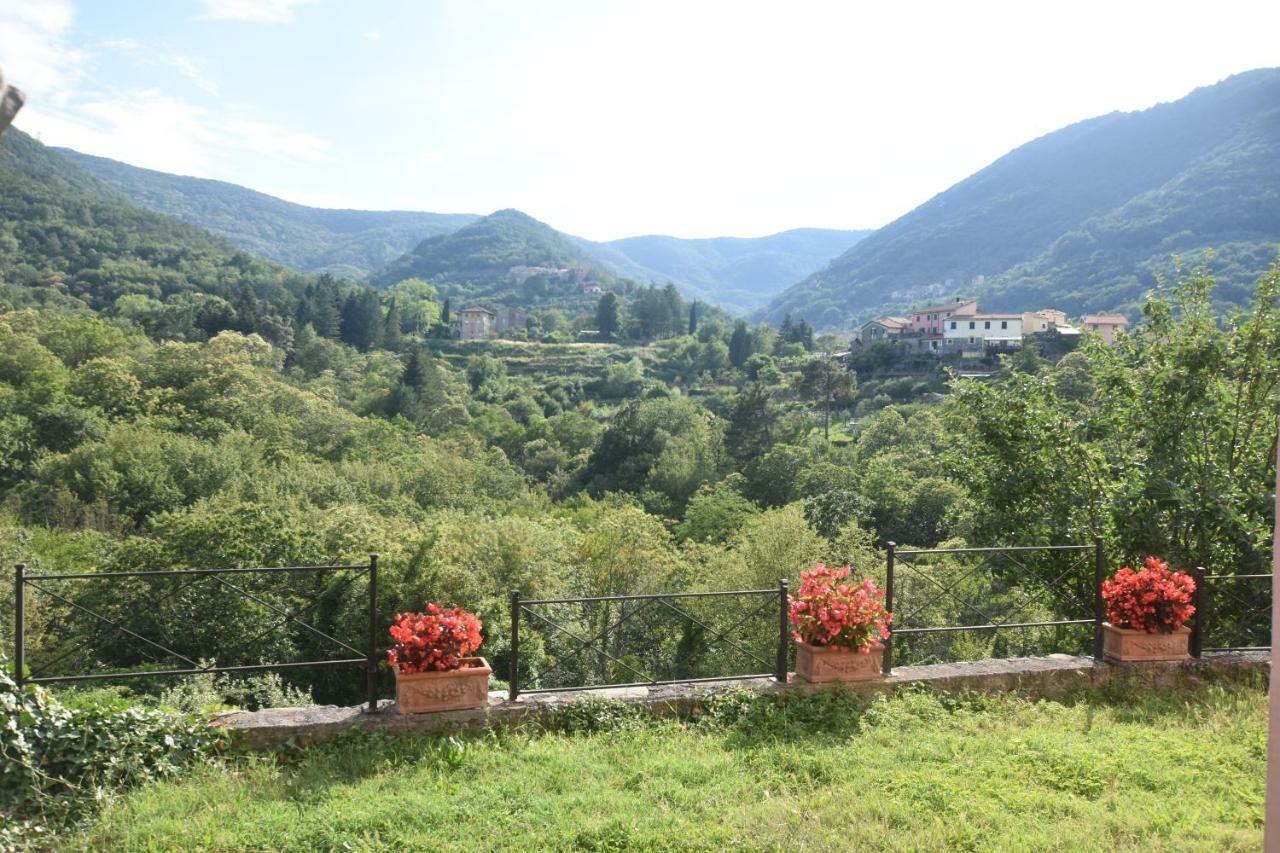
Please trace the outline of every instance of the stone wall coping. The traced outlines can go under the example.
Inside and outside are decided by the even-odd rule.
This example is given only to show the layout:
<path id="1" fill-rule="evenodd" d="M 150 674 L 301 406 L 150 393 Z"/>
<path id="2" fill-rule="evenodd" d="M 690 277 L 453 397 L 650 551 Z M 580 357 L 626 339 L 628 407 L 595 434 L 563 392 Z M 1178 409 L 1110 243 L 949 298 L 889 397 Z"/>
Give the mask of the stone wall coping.
<path id="1" fill-rule="evenodd" d="M 383 700 L 373 713 L 363 707 L 318 706 L 223 712 L 211 724 L 231 733 L 237 743 L 252 749 L 270 749 L 289 744 L 312 746 L 353 728 L 402 733 L 448 732 L 534 722 L 571 703 L 586 697 L 611 699 L 644 705 L 655 714 L 672 714 L 687 711 L 707 696 L 737 688 L 763 692 L 824 689 L 832 685 L 811 685 L 793 679 L 786 686 L 770 678 L 746 678 L 727 681 L 595 689 L 531 694 L 523 693 L 512 703 L 504 691 L 490 691 L 488 708 L 410 715 L 399 714 L 393 700 Z M 1095 662 L 1092 658 L 1065 654 L 898 667 L 881 680 L 839 685 L 860 692 L 891 691 L 913 685 L 926 685 L 942 691 L 1017 692 L 1045 699 L 1087 687 L 1099 687 L 1110 682 L 1139 682 L 1154 686 L 1166 686 L 1218 676 L 1269 675 L 1270 651 L 1204 653 L 1203 658 L 1178 661 L 1131 663 Z"/>

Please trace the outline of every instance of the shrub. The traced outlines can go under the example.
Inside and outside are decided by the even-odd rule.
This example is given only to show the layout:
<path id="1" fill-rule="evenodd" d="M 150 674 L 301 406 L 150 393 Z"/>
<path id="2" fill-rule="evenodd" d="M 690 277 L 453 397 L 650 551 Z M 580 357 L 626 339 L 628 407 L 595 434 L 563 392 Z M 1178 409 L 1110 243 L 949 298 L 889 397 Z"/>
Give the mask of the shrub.
<path id="1" fill-rule="evenodd" d="M 841 583 L 852 572 L 849 566 L 838 569 L 819 564 L 813 570 L 802 573 L 797 595 L 789 598 L 789 618 L 795 629 L 792 633 L 797 640 L 816 646 L 855 648 L 867 652 L 872 642 L 889 636 L 888 625 L 892 617 L 882 604 L 883 593 L 870 578 L 855 586 Z"/>
<path id="2" fill-rule="evenodd" d="M 444 609 L 435 604 L 428 604 L 425 613 L 410 612 L 397 615 L 389 631 L 396 643 L 388 652 L 388 661 L 392 668 L 403 674 L 454 670 L 460 668 L 462 659 L 478 649 L 482 641 L 481 633 L 482 623 L 474 614 L 460 608 Z"/>
<path id="3" fill-rule="evenodd" d="M 152 710 L 88 704 L 70 708 L 37 686 L 20 689 L 1 667 L 0 670 L 0 785 L 0 849 L 25 846 L 48 825 L 56 825 L 72 819 L 114 790 L 172 775 L 185 766 L 213 752 L 220 742 L 218 734 L 200 719 Z"/>
<path id="4" fill-rule="evenodd" d="M 1196 611 L 1192 603 L 1195 587 L 1195 580 L 1188 573 L 1170 571 L 1168 563 L 1150 555 L 1141 570 L 1123 567 L 1111 578 L 1103 582 L 1102 594 L 1107 606 L 1109 619 L 1114 626 L 1155 633 L 1171 633 L 1179 629 Z"/>

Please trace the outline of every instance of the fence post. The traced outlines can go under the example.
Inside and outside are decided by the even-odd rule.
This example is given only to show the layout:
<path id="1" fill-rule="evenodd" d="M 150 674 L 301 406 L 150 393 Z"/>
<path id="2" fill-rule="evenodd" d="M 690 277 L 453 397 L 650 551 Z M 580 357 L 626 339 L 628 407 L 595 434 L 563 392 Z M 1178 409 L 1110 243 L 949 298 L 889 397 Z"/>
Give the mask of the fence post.
<path id="1" fill-rule="evenodd" d="M 370 554 L 368 573 L 369 577 L 368 623 L 367 672 L 367 712 L 372 713 L 376 712 L 378 707 L 377 686 L 377 647 L 378 629 L 377 596 L 378 554 Z"/>
<path id="2" fill-rule="evenodd" d="M 789 628 L 789 608 L 788 581 L 780 578 L 778 587 L 779 593 L 779 633 L 775 669 L 775 679 L 778 683 L 787 684 L 787 672 Z"/>
<path id="3" fill-rule="evenodd" d="M 1105 609 L 1102 594 L 1102 587 L 1106 573 L 1106 563 L 1103 536 L 1095 536 L 1094 542 L 1095 556 L 1094 589 L 1094 619 L 1093 658 L 1097 663 L 1104 660 L 1103 648 L 1104 644 L 1103 625 L 1105 618 Z"/>
<path id="4" fill-rule="evenodd" d="M 885 594 L 885 607 L 892 615 L 893 607 L 896 542 L 890 541 L 886 543 L 886 571 Z M 892 668 L 893 642 L 893 624 L 891 619 L 889 625 L 890 636 L 883 641 L 884 651 L 882 665 L 882 671 L 885 676 L 891 674 Z"/>
<path id="5" fill-rule="evenodd" d="M 519 697 L 519 635 L 520 613 L 520 592 L 516 588 L 510 591 L 511 635 L 508 700 L 513 702 Z"/>
<path id="6" fill-rule="evenodd" d="M 24 641 L 25 603 L 24 593 L 25 589 L 25 583 L 24 579 L 26 564 L 18 563 L 15 567 L 15 627 L 15 653 L 14 657 L 15 673 L 14 678 L 18 687 L 22 689 L 25 679 L 25 645 Z"/>
<path id="7" fill-rule="evenodd" d="M 1206 615 L 1205 605 L 1207 594 L 1205 587 L 1205 569 L 1201 567 L 1196 567 L 1193 572 L 1195 584 L 1194 599 L 1195 614 L 1190 643 L 1190 652 L 1193 658 L 1202 658 L 1205 619 Z"/>

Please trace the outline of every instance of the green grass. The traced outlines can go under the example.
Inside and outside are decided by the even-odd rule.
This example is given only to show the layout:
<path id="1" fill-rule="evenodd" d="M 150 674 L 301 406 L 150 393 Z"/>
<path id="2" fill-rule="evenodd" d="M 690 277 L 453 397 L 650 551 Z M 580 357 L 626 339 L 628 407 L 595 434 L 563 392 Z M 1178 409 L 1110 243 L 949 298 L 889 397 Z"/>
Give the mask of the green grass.
<path id="1" fill-rule="evenodd" d="M 612 705 L 581 707 L 561 718 L 556 732 L 497 732 L 460 740 L 354 735 L 322 748 L 290 755 L 228 757 L 181 781 L 151 785 L 110 805 L 92 828 L 64 842 L 67 849 L 358 850 L 393 849 L 722 849 L 1195 850 L 1260 849 L 1263 811 L 1266 728 L 1265 691 L 1261 685 L 1218 685 L 1138 693 L 1082 694 L 1069 701 L 1034 701 L 1010 696 L 951 699 L 920 691 L 863 702 L 853 695 L 827 694 L 786 700 L 734 697 L 717 702 L 692 721 L 643 721 L 629 708 Z"/>

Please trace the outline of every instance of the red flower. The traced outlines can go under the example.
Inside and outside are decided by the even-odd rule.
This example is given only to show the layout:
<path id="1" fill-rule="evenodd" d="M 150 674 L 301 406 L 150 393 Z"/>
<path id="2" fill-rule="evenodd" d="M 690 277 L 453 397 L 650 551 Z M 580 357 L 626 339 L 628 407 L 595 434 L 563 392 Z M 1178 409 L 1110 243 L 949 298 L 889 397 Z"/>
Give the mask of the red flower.
<path id="1" fill-rule="evenodd" d="M 803 573 L 795 596 L 789 597 L 789 619 L 794 627 L 793 638 L 814 645 L 867 650 L 874 641 L 888 637 L 891 616 L 881 601 L 883 594 L 869 578 L 854 587 L 842 582 L 852 572 L 849 566 L 837 569 L 818 564 L 813 570 Z"/>
<path id="2" fill-rule="evenodd" d="M 1103 582 L 1102 595 L 1107 607 L 1109 620 L 1114 626 L 1156 633 L 1171 633 L 1179 629 L 1196 611 L 1192 603 L 1195 590 L 1195 580 L 1187 573 L 1170 571 L 1168 564 L 1155 557 L 1147 557 L 1142 569 L 1136 571 L 1128 567 L 1121 568 L 1112 578 Z"/>
<path id="3" fill-rule="evenodd" d="M 481 646 L 483 624 L 474 614 L 459 608 L 443 608 L 436 604 L 428 604 L 424 613 L 405 613 L 396 615 L 388 631 L 396 644 L 388 653 L 388 664 L 404 674 L 434 671 L 446 671 L 459 668 L 463 659 Z"/>

